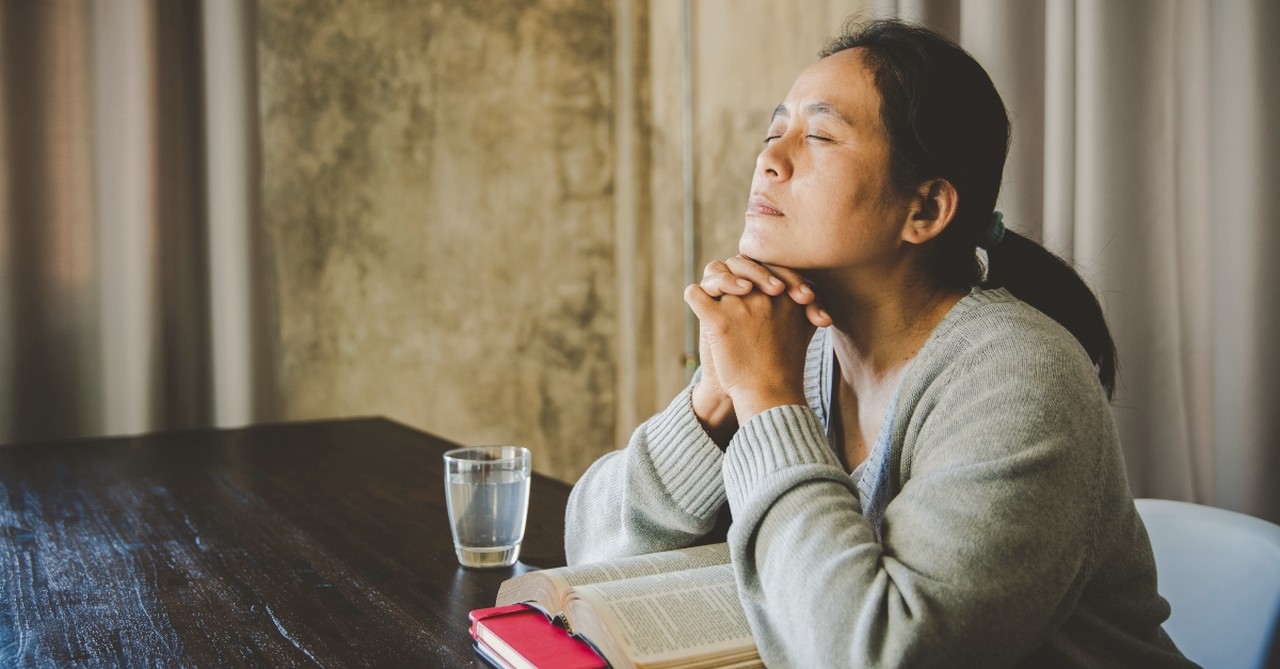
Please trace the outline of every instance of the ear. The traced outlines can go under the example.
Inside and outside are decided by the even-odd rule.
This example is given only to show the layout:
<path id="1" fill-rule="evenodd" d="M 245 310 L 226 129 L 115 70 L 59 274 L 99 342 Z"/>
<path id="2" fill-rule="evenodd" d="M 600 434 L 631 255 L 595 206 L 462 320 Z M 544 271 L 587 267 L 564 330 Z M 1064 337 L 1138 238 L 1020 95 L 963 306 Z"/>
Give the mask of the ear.
<path id="1" fill-rule="evenodd" d="M 913 196 L 910 204 L 908 217 L 902 233 L 902 241 L 913 244 L 923 244 L 935 238 L 943 232 L 951 222 L 957 210 L 959 197 L 955 187 L 946 179 L 934 179 L 921 184 Z"/>

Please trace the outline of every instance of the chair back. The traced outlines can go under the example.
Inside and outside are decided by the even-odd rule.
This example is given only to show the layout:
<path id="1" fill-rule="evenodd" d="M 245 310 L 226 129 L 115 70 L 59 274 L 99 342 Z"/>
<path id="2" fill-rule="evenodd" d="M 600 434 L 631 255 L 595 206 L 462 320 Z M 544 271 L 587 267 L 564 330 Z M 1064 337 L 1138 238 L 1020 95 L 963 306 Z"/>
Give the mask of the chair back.
<path id="1" fill-rule="evenodd" d="M 1156 561 L 1160 593 L 1169 601 L 1173 611 L 1163 627 L 1186 657 L 1209 669 L 1260 669 L 1268 666 L 1280 616 L 1280 526 L 1258 518 L 1219 508 L 1170 500 L 1136 499 L 1137 509 L 1149 534 Z"/>

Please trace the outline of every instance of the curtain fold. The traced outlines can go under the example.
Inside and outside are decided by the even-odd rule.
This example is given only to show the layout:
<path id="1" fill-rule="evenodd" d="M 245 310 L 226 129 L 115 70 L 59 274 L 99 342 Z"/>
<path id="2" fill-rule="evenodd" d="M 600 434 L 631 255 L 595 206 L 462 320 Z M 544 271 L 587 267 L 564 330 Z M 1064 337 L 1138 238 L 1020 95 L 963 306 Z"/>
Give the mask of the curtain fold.
<path id="1" fill-rule="evenodd" d="M 97 403 L 79 392 L 80 385 L 97 373 L 91 332 L 96 321 L 96 281 L 93 258 L 96 235 L 91 225 L 94 193 L 88 159 L 91 153 L 88 35 L 92 31 L 82 6 L 74 3 L 6 2 L 0 6 L 0 191 L 0 308 L 0 430 L 9 435 L 58 435 L 72 433 L 96 419 Z"/>
<path id="2" fill-rule="evenodd" d="M 1280 151 L 1272 121 L 1279 115 L 1280 9 L 1266 0 L 1133 0 L 1120 3 L 1098 0 L 877 2 L 877 14 L 915 19 L 955 37 L 985 65 L 1008 105 L 1014 125 L 1014 137 L 999 206 L 1009 223 L 1073 262 L 1101 299 L 1119 348 L 1120 386 L 1113 406 L 1135 494 L 1213 504 L 1280 521 L 1280 496 L 1271 482 L 1280 472 L 1280 353 L 1267 340 L 1280 318 L 1280 279 L 1273 260 L 1280 252 L 1277 216 Z"/>
<path id="3" fill-rule="evenodd" d="M 156 60 L 155 16 L 147 0 L 114 0 L 93 4 L 88 10 L 93 29 L 92 88 L 93 92 L 94 144 L 90 162 L 93 166 L 97 193 L 95 215 L 82 224 L 98 233 L 97 262 L 100 313 L 95 333 L 102 367 L 100 377 L 79 387 L 82 395 L 99 399 L 103 408 L 96 426 L 106 433 L 138 433 L 155 424 L 156 401 L 164 393 L 152 393 L 158 371 L 155 362 L 159 287 L 156 282 L 157 245 L 159 192 L 157 159 Z M 40 438 L 44 435 L 19 434 L 16 438 Z M 17 221 L 19 225 L 34 225 L 36 221 Z"/>
<path id="4" fill-rule="evenodd" d="M 1121 384 L 1113 406 L 1136 493 L 1156 497 L 1192 497 L 1184 399 L 1187 390 L 1182 354 L 1203 355 L 1185 346 L 1178 318 L 1180 273 L 1190 270 L 1177 265 L 1178 215 L 1173 136 L 1180 112 L 1168 103 L 1173 92 L 1166 43 L 1174 38 L 1174 20 L 1179 4 L 1162 2 L 1106 4 L 1099 2 L 1080 2 L 1077 13 L 1077 93 L 1076 234 L 1072 256 L 1098 292 L 1106 310 L 1120 354 Z"/>
<path id="5" fill-rule="evenodd" d="M 1213 377 L 1214 491 L 1227 507 L 1266 510 L 1273 521 L 1280 519 L 1280 492 L 1274 482 L 1280 466 L 1280 354 L 1270 337 L 1280 326 L 1280 274 L 1275 263 L 1280 254 L 1280 187 L 1280 136 L 1274 124 L 1280 113 L 1280 5 L 1262 0 L 1243 2 L 1214 2 L 1211 11 L 1210 62 L 1211 134 L 1210 184 L 1213 195 L 1210 224 L 1213 310 Z"/>
<path id="6" fill-rule="evenodd" d="M 253 367 L 263 339 L 251 320 L 260 316 L 250 283 L 256 221 L 255 190 L 243 184 L 256 179 L 255 134 L 245 123 L 229 127 L 224 116 L 210 124 L 207 109 L 245 119 L 253 116 L 252 37 L 252 3 L 244 0 L 204 3 L 194 0 L 0 0 L 0 319 L 0 443 L 247 423 L 257 418 L 267 366 Z M 232 105 L 208 106 L 230 97 Z M 207 34 L 206 21 L 219 29 Z"/>

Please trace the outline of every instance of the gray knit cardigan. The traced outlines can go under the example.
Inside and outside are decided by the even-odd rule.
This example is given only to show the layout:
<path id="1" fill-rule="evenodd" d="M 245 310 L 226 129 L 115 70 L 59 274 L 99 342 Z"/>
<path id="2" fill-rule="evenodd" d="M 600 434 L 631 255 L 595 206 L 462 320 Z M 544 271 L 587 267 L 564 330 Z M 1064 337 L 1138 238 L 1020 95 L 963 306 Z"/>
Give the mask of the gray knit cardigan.
<path id="1" fill-rule="evenodd" d="M 566 518 L 566 553 L 571 564 L 678 548 L 704 541 L 724 503 L 733 515 L 728 537 L 741 600 L 761 654 L 768 667 L 1190 667 L 1161 628 L 1170 607 L 1157 593 L 1155 568 L 1148 538 L 1132 500 L 1110 408 L 1087 356 L 1073 337 L 1055 322 L 1003 290 L 975 290 L 959 302 L 935 329 L 906 372 L 867 463 L 851 476 L 845 472 L 826 435 L 832 372 L 831 338 L 825 329 L 816 333 L 805 364 L 806 406 L 782 406 L 763 412 L 742 425 L 723 453 L 693 415 L 689 389 L 636 430 L 627 447 L 598 460 L 574 487 Z"/>

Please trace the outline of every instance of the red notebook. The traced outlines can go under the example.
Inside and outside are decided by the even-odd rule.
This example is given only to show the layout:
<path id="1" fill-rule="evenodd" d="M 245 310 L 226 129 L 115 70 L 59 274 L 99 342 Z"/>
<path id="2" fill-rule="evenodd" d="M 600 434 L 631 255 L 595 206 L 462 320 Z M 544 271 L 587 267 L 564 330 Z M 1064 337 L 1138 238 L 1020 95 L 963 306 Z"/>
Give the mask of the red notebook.
<path id="1" fill-rule="evenodd" d="M 563 628 L 553 623 L 539 609 L 523 604 L 472 610 L 469 615 L 471 622 L 470 632 L 474 639 L 499 659 L 516 669 L 604 669 L 608 665 L 586 642 L 572 636 Z"/>

